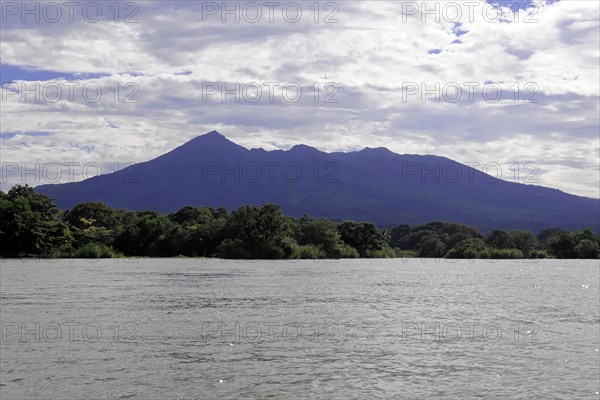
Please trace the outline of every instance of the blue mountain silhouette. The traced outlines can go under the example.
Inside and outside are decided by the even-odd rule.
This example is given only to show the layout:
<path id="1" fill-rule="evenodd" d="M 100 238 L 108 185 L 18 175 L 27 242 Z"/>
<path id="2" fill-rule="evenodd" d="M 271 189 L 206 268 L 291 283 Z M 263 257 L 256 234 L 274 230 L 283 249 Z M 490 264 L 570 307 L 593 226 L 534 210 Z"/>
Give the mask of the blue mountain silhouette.
<path id="1" fill-rule="evenodd" d="M 277 203 L 285 213 L 292 216 L 308 215 L 338 220 L 348 219 L 373 222 L 383 227 L 390 227 L 399 224 L 418 224 L 434 221 L 459 222 L 475 226 L 485 232 L 495 229 L 530 229 L 536 232 L 549 227 L 560 227 L 570 230 L 590 226 L 596 231 L 600 230 L 600 200 L 573 195 L 555 189 L 501 180 L 447 158 L 428 155 L 401 155 L 384 148 L 366 148 L 360 151 L 326 153 L 305 145 L 298 145 L 286 151 L 280 150 L 247 149 L 232 142 L 215 131 L 193 139 L 179 147 L 152 160 L 133 165 L 115 173 L 98 176 L 81 182 L 38 186 L 36 190 L 53 198 L 60 208 L 68 209 L 81 202 L 100 201 L 112 207 L 136 210 L 156 210 L 164 213 L 173 212 L 186 205 L 224 207 L 230 210 L 244 204 Z"/>

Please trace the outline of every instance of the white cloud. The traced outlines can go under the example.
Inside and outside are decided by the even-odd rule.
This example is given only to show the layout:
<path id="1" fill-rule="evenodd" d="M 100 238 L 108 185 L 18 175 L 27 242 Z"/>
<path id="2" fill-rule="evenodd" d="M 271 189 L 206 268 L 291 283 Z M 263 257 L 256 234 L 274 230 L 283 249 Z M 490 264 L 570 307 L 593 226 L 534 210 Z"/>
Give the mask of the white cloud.
<path id="1" fill-rule="evenodd" d="M 274 23 L 222 23 L 214 18 L 203 24 L 201 7 L 193 2 L 139 2 L 138 23 L 100 21 L 96 23 L 20 24 L 15 20 L 3 25 L 2 63 L 73 73 L 104 73 L 108 76 L 79 83 L 96 83 L 104 89 L 101 101 L 92 104 L 81 99 L 49 103 L 21 102 L 17 95 L 2 103 L 2 132 L 49 131 L 50 137 L 16 136 L 1 143 L 2 162 L 51 162 L 65 160 L 105 163 L 143 161 L 166 152 L 195 136 L 216 129 L 246 147 L 286 148 L 300 141 L 328 151 L 384 146 L 401 153 L 437 154 L 465 162 L 536 162 L 540 167 L 539 184 L 598 198 L 598 150 L 599 76 L 598 3 L 589 1 L 563 1 L 550 5 L 540 4 L 533 23 L 525 23 L 523 9 L 518 22 L 489 23 L 477 10 L 472 21 L 463 7 L 460 30 L 468 32 L 457 38 L 452 21 L 421 21 L 420 15 L 408 15 L 403 23 L 402 2 L 339 2 L 338 24 L 315 23 L 307 9 L 301 21 L 292 25 L 279 17 Z M 303 88 L 303 99 L 295 104 L 286 103 L 279 94 L 273 102 L 203 102 L 202 81 L 241 82 L 298 82 Z M 499 83 L 505 99 L 494 104 L 483 101 L 479 90 L 473 102 L 465 98 L 455 104 L 447 101 L 436 103 L 416 95 L 403 102 L 403 83 L 434 84 L 485 82 Z M 324 103 L 323 84 L 333 81 L 344 86 L 336 96 L 338 103 Z M 515 83 L 519 83 L 521 100 L 533 92 L 524 85 L 535 82 L 537 103 L 513 102 Z M 122 97 L 132 92 L 123 89 L 127 83 L 137 84 L 136 103 L 125 103 Z M 320 101 L 315 105 L 309 85 L 321 83 Z M 115 82 L 120 86 L 119 101 L 113 99 Z M 505 18 L 513 18 L 508 9 L 503 9 Z M 441 50 L 440 54 L 429 54 L 429 50 Z"/>

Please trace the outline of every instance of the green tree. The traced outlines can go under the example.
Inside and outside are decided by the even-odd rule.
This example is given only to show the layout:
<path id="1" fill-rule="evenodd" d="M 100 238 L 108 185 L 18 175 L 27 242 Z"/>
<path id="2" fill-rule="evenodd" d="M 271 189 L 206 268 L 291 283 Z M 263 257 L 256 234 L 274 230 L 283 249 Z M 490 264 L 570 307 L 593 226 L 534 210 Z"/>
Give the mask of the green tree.
<path id="1" fill-rule="evenodd" d="M 96 220 L 83 217 L 81 217 L 78 224 L 79 227 L 71 227 L 72 232 L 73 234 L 75 247 L 80 247 L 86 244 L 96 243 L 97 244 L 102 244 L 108 247 L 114 242 L 114 231 L 102 226 L 97 226 Z"/>
<path id="2" fill-rule="evenodd" d="M 452 248 L 462 241 L 470 238 L 472 237 L 463 232 L 458 232 L 446 238 L 445 243 L 447 249 L 451 249 Z"/>
<path id="3" fill-rule="evenodd" d="M 163 240 L 171 242 L 168 246 L 179 254 L 187 256 L 215 256 L 218 252 L 218 247 L 223 239 L 222 234 L 222 230 L 225 224 L 227 216 L 227 212 L 222 209 L 215 210 L 209 207 L 197 207 L 187 206 L 168 216 L 176 225 Z"/>
<path id="4" fill-rule="evenodd" d="M 554 236 L 550 239 L 548 244 L 550 253 L 556 257 L 560 259 L 575 258 L 576 256 L 575 248 L 576 244 L 572 236 L 566 233 L 561 233 L 560 235 Z"/>
<path id="5" fill-rule="evenodd" d="M 76 205 L 73 209 L 65 212 L 64 218 L 69 226 L 81 229 L 88 228 L 90 220 L 93 220 L 93 226 L 100 227 L 112 230 L 116 228 L 120 223 L 117 213 L 111 208 L 100 202 L 88 202 Z M 88 220 L 85 223 L 82 219 Z"/>
<path id="6" fill-rule="evenodd" d="M 60 212 L 49 197 L 36 193 L 33 188 L 26 185 L 16 185 L 7 193 L 0 192 L 0 201 L 0 255 L 7 257 L 38 256 L 46 256 L 55 255 L 69 249 L 72 242 L 72 237 L 69 229 L 60 219 Z"/>
<path id="7" fill-rule="evenodd" d="M 302 246 L 311 245 L 320 250 L 323 251 L 326 257 L 335 257 L 337 254 L 337 250 L 342 243 L 340 235 L 338 231 L 337 226 L 334 222 L 322 219 L 313 220 L 306 218 L 302 218 L 297 221 L 297 231 L 296 236 L 298 244 Z"/>
<path id="8" fill-rule="evenodd" d="M 241 246 L 240 250 L 247 254 L 249 258 L 275 259 L 288 257 L 292 255 L 296 243 L 293 237 L 292 226 L 289 219 L 282 214 L 279 205 L 266 204 L 261 207 L 250 205 L 241 206 L 232 212 L 228 217 L 223 229 L 225 238 L 230 240 L 223 242 L 219 249 L 221 256 L 228 257 L 233 244 Z"/>
<path id="9" fill-rule="evenodd" d="M 446 257 L 451 258 L 466 259 L 489 258 L 489 251 L 484 241 L 478 238 L 470 238 L 462 241 L 447 252 Z"/>
<path id="10" fill-rule="evenodd" d="M 513 247 L 511 238 L 509 234 L 503 231 L 499 230 L 493 230 L 486 239 L 486 243 L 490 246 L 497 249 L 508 249 Z"/>
<path id="11" fill-rule="evenodd" d="M 482 236 L 476 228 L 472 227 L 462 224 L 447 222 L 434 221 L 413 228 L 413 232 L 416 232 L 424 230 L 427 231 L 432 231 L 441 237 L 445 235 L 449 236 L 453 235 L 457 233 L 463 233 L 470 237 L 482 238 Z"/>
<path id="12" fill-rule="evenodd" d="M 391 228 L 390 235 L 390 243 L 389 243 L 391 247 L 400 247 L 400 240 L 411 233 L 412 229 L 409 225 L 399 225 L 392 229 Z"/>
<path id="13" fill-rule="evenodd" d="M 537 239 L 534 233 L 530 231 L 514 230 L 516 231 L 512 231 L 508 234 L 513 248 L 520 250 L 526 258 L 530 252 L 534 249 L 537 243 Z"/>
<path id="14" fill-rule="evenodd" d="M 398 247 L 403 250 L 415 250 L 423 238 L 434 235 L 437 236 L 435 232 L 431 230 L 421 230 L 412 232 L 404 236 L 398 240 Z M 465 238 L 469 237 L 465 235 Z"/>
<path id="15" fill-rule="evenodd" d="M 123 227 L 121 232 L 115 239 L 115 248 L 126 255 L 133 256 L 161 256 L 159 249 L 165 249 L 159 245 L 165 238 L 173 227 L 173 223 L 159 213 L 154 211 L 144 211 L 142 212 L 122 212 L 120 216 Z M 160 242 L 155 245 L 156 240 Z"/>
<path id="16" fill-rule="evenodd" d="M 599 258 L 600 251 L 600 247 L 597 242 L 587 239 L 583 239 L 575 246 L 574 251 L 579 258 L 588 259 L 595 259 Z"/>
<path id="17" fill-rule="evenodd" d="M 581 230 L 571 232 L 570 236 L 574 239 L 575 243 L 578 243 L 583 240 L 587 240 L 594 241 L 595 239 L 591 228 L 588 227 Z"/>
<path id="18" fill-rule="evenodd" d="M 98 202 L 89 202 L 76 205 L 73 209 L 65 212 L 64 219 L 70 227 L 74 237 L 74 246 L 79 248 L 87 244 L 101 244 L 108 247 L 112 246 L 115 238 L 122 228 L 121 222 L 116 211 L 102 203 Z"/>
<path id="19" fill-rule="evenodd" d="M 431 257 L 440 258 L 444 256 L 446 252 L 446 247 L 444 243 L 435 235 L 430 235 L 423 238 L 417 246 L 417 250 L 420 257 Z"/>
<path id="20" fill-rule="evenodd" d="M 364 222 L 359 223 L 351 221 L 345 221 L 338 226 L 341 238 L 345 243 L 355 248 L 359 253 L 361 257 L 368 257 L 370 252 L 384 251 L 384 250 L 388 249 L 388 237 L 373 224 Z"/>
<path id="21" fill-rule="evenodd" d="M 548 248 L 548 246 L 549 242 L 552 238 L 557 237 L 562 234 L 568 234 L 568 232 L 560 228 L 550 228 L 548 229 L 543 230 L 538 234 L 537 238 L 539 242 L 543 248 Z"/>
<path id="22" fill-rule="evenodd" d="M 201 207 L 185 206 L 179 210 L 175 213 L 168 216 L 169 219 L 183 227 L 197 225 L 202 225 L 207 224 L 211 222 L 215 219 L 215 210 L 209 207 Z"/>

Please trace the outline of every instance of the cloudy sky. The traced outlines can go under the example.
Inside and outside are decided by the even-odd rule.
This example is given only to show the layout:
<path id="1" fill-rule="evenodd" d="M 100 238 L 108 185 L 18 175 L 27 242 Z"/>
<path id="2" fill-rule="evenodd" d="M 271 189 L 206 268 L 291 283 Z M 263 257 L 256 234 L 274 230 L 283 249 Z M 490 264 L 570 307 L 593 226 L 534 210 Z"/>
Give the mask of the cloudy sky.
<path id="1" fill-rule="evenodd" d="M 30 2 L 2 2 L 1 41 L 1 95 L 0 160 L 2 164 L 2 190 L 20 181 L 35 184 L 80 179 L 84 173 L 93 175 L 95 168 L 83 170 L 86 163 L 100 166 L 104 173 L 128 163 L 148 160 L 213 129 L 247 148 L 286 149 L 303 142 L 325 151 L 349 151 L 382 146 L 398 153 L 435 154 L 480 167 L 493 162 L 501 166 L 503 179 L 539 184 L 590 197 L 600 198 L 599 4 L 596 0 L 520 3 L 453 2 L 345 1 L 254 2 L 148 1 L 126 2 Z M 64 170 L 57 176 L 56 165 Z"/>

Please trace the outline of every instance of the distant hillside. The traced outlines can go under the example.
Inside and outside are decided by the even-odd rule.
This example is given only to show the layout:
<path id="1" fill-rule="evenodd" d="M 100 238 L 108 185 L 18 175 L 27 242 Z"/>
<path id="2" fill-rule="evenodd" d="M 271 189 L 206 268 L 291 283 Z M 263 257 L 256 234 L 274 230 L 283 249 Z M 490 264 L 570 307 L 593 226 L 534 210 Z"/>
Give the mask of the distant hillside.
<path id="1" fill-rule="evenodd" d="M 493 229 L 530 229 L 536 232 L 549 227 L 559 227 L 569 230 L 590 226 L 600 232 L 600 200 L 571 195 L 554 189 L 499 180 L 467 166 L 443 157 L 415 155 L 400 155 L 383 148 L 367 148 L 357 152 L 341 153 L 326 153 L 305 145 L 298 145 L 287 151 L 249 150 L 232 142 L 215 131 L 198 137 L 155 159 L 131 166 L 121 171 L 74 183 L 38 186 L 36 190 L 53 198 L 59 207 L 68 209 L 81 202 L 100 201 L 112 207 L 140 210 L 150 209 L 165 212 L 173 212 L 186 205 L 234 208 L 244 204 L 261 204 L 269 202 L 279 204 L 286 215 L 299 216 L 306 213 L 313 217 L 323 217 L 336 220 L 365 220 L 387 227 L 403 223 L 414 225 L 436 220 L 458 222 L 476 226 L 485 233 Z"/>

